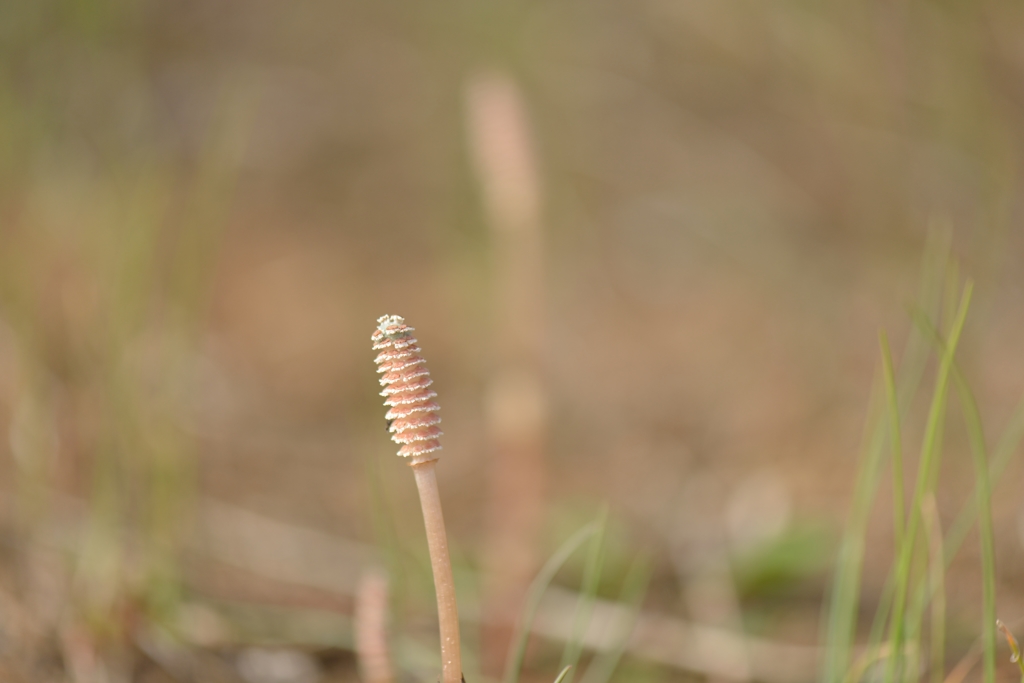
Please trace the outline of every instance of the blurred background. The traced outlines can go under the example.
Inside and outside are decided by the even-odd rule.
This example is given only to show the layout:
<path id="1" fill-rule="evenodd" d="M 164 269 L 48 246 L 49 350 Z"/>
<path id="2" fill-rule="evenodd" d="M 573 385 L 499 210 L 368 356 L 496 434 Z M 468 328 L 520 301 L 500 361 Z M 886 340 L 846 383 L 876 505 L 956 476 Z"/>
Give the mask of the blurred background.
<path id="1" fill-rule="evenodd" d="M 836 3 L 661 0 L 364 2 L 309 0 L 5 0 L 0 6 L 0 431 L 0 678 L 6 681 L 243 681 L 247 683 L 435 681 L 438 661 L 432 585 L 413 478 L 388 438 L 369 340 L 379 315 L 400 314 L 417 330 L 442 406 L 444 449 L 438 469 L 463 612 L 467 681 L 498 681 L 529 583 L 565 539 L 595 519 L 604 531 L 568 559 L 538 611 L 520 680 L 553 681 L 565 643 L 582 640 L 583 681 L 813 681 L 833 561 L 851 499 L 879 356 L 878 329 L 886 329 L 900 365 L 915 306 L 934 305 L 936 324 L 946 328 L 964 276 L 975 280 L 975 297 L 958 357 L 995 443 L 1024 389 L 1022 178 L 1024 155 L 1024 8 L 1004 0 Z M 1024 468 L 1014 459 L 995 486 L 998 611 L 1008 624 L 1024 617 L 1024 513 L 1018 492 Z M 948 575 L 949 663 L 957 662 L 977 636 L 982 583 L 973 533 Z M 974 484 L 959 407 L 952 399 L 935 518 L 947 525 Z M 866 632 L 892 557 L 891 494 L 883 483 L 868 528 L 861 600 Z M 910 478 L 932 374 L 905 425 Z M 356 626 L 386 620 L 390 654 L 374 665 L 373 640 Z"/>

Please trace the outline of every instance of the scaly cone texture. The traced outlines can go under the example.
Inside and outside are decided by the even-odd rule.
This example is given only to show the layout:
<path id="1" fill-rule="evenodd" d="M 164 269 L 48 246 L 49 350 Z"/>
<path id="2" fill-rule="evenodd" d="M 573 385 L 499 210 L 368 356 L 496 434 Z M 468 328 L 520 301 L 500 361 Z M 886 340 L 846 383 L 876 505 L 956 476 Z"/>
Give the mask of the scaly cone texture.
<path id="1" fill-rule="evenodd" d="M 437 426 L 441 420 L 437 413 L 439 407 L 433 400 L 437 394 L 429 388 L 432 382 L 411 327 L 399 316 L 383 316 L 377 320 L 378 326 L 372 336 L 373 348 L 380 351 L 375 361 L 382 376 L 379 382 L 385 387 L 381 394 L 390 408 L 386 415 L 391 439 L 401 445 L 397 455 L 411 458 L 413 464 L 437 460 L 437 456 L 432 454 L 441 449 L 439 438 L 443 433 Z"/>
<path id="2" fill-rule="evenodd" d="M 441 650 L 443 683 L 462 683 L 460 634 L 455 588 L 435 471 L 440 436 L 438 406 L 432 399 L 437 395 L 429 389 L 432 382 L 412 331 L 400 316 L 384 316 L 378 319 L 378 327 L 372 337 L 375 349 L 381 351 L 376 359 L 384 388 L 385 404 L 391 407 L 386 416 L 393 440 L 401 445 L 398 455 L 408 458 L 415 477 L 423 514 L 437 600 Z"/>

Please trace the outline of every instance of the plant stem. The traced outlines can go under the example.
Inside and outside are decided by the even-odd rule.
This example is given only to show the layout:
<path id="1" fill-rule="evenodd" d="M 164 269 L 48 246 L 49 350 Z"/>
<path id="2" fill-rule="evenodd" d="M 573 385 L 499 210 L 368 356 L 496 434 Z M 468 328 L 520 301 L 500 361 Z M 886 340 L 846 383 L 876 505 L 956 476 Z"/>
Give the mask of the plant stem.
<path id="1" fill-rule="evenodd" d="M 411 464 L 418 489 L 425 526 L 437 601 L 442 663 L 442 683 L 461 683 L 462 677 L 459 622 L 453 574 L 448 549 L 448 544 L 435 472 L 436 459 L 418 463 L 414 460 Z"/>
<path id="2" fill-rule="evenodd" d="M 903 654 L 907 626 L 904 622 L 917 530 L 921 520 L 920 507 L 925 495 L 931 491 L 937 472 L 943 417 L 946 406 L 948 382 L 956 350 L 966 317 L 973 287 L 969 281 L 965 286 L 956 315 L 953 321 L 946 348 L 940 359 L 932 401 L 929 410 L 919 464 L 917 481 L 910 509 L 910 516 L 896 564 L 895 580 L 896 584 L 892 618 L 890 624 L 892 655 L 888 660 L 883 680 L 887 683 L 896 683 L 904 679 Z"/>

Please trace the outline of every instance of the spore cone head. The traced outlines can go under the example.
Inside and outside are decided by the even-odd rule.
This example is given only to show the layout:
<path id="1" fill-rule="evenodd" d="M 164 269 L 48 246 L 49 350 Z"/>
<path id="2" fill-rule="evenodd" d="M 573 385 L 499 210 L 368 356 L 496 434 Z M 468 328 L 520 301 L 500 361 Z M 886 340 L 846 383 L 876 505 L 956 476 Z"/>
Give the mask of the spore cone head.
<path id="1" fill-rule="evenodd" d="M 442 448 L 438 438 L 443 434 L 438 426 L 441 420 L 437 413 L 439 406 L 433 401 L 437 394 L 430 389 L 432 381 L 416 340 L 412 333 L 414 328 L 408 326 L 402 317 L 385 315 L 378 319 L 378 325 L 372 336 L 373 348 L 379 352 L 375 360 L 377 365 L 386 405 L 389 409 L 385 417 L 392 440 L 400 445 L 398 456 L 411 458 L 411 464 L 426 463 L 437 459 L 435 453 Z"/>

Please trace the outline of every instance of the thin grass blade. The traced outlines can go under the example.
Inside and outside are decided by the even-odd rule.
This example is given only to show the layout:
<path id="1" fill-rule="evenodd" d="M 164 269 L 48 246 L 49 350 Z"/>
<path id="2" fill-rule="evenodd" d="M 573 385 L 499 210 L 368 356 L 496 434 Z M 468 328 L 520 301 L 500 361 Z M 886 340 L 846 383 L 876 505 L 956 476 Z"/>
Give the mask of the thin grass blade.
<path id="1" fill-rule="evenodd" d="M 948 384 L 954 357 L 966 318 L 973 286 L 969 281 L 964 288 L 949 337 L 949 342 L 941 357 L 923 439 L 917 479 L 907 531 L 897 561 L 895 580 L 896 584 L 890 639 L 893 653 L 887 664 L 884 680 L 891 683 L 901 675 L 906 628 L 904 620 L 912 571 L 912 562 L 917 530 L 920 523 L 920 504 L 934 483 L 940 459 L 940 428 L 944 417 Z M 915 624 L 914 630 L 919 630 Z"/>
<path id="2" fill-rule="evenodd" d="M 954 368 L 953 377 L 959 394 L 975 467 L 979 535 L 981 547 L 983 602 L 983 660 L 984 682 L 995 683 L 996 628 L 997 622 L 995 611 L 995 566 L 994 533 L 991 509 L 991 484 L 989 478 L 989 466 L 982 422 L 976 400 L 966 381 L 958 369 Z"/>
<path id="3" fill-rule="evenodd" d="M 885 444 L 884 423 L 879 413 L 877 386 L 869 405 L 853 500 L 838 554 L 827 615 L 822 621 L 826 629 L 824 640 L 827 644 L 821 679 L 825 683 L 839 683 L 847 678 L 852 661 L 853 642 L 860 596 L 860 580 L 864 555 L 867 524 L 880 476 L 880 464 Z M 911 310 L 924 310 L 934 315 L 938 313 L 945 267 L 949 258 L 950 242 L 947 232 L 932 230 L 929 235 L 922 271 L 918 306 Z M 921 334 L 912 331 L 907 340 L 897 382 L 901 414 L 905 413 L 916 396 L 924 373 L 930 346 Z"/>
<path id="4" fill-rule="evenodd" d="M 561 671 L 553 683 L 563 683 L 572 667 L 567 665 Z"/>
<path id="5" fill-rule="evenodd" d="M 615 638 L 613 646 L 608 650 L 596 656 L 588 667 L 580 683 L 607 683 L 611 678 L 620 661 L 635 627 L 651 575 L 650 561 L 645 557 L 638 557 L 632 564 L 624 580 L 619 602 L 630 606 L 629 618 Z"/>
<path id="6" fill-rule="evenodd" d="M 858 469 L 852 504 L 843 538 L 839 549 L 829 608 L 826 653 L 822 678 L 827 683 L 838 683 L 846 677 L 850 667 L 860 590 L 860 580 L 865 548 L 865 536 L 869 514 L 878 484 L 884 445 L 884 432 L 879 428 L 880 422 L 876 386 L 870 406 L 866 427 L 865 444 Z"/>
<path id="7" fill-rule="evenodd" d="M 1024 396 L 1021 397 L 992 455 L 989 470 L 989 481 L 998 482 L 1015 454 L 1024 435 Z M 976 504 L 978 493 L 976 489 L 966 502 L 948 531 L 945 543 L 946 563 L 950 563 L 965 539 L 974 523 L 978 508 Z"/>
<path id="8" fill-rule="evenodd" d="M 922 507 L 922 512 L 929 554 L 929 574 L 932 593 L 935 597 L 931 604 L 930 669 L 932 683 L 942 683 L 944 679 L 946 630 L 945 569 L 943 546 L 943 536 L 940 519 L 934 495 L 928 495 Z"/>
<path id="9" fill-rule="evenodd" d="M 905 510 L 900 415 L 892 357 L 887 337 L 883 329 L 880 333 L 880 343 L 882 358 L 882 374 L 886 397 L 891 460 L 894 518 L 894 534 L 896 549 L 902 546 L 905 529 Z"/>
<path id="10" fill-rule="evenodd" d="M 571 635 L 564 649 L 560 666 L 564 671 L 573 668 L 578 664 L 582 651 L 582 637 L 589 623 L 593 608 L 603 566 L 604 544 L 607 527 L 608 508 L 604 507 L 597 520 L 598 530 L 591 540 L 583 573 L 580 597 L 577 603 Z"/>
<path id="11" fill-rule="evenodd" d="M 589 539 L 599 531 L 599 523 L 595 521 L 585 526 L 567 539 L 544 565 L 528 589 L 523 612 L 516 634 L 512 641 L 503 678 L 503 683 L 517 683 L 524 656 L 531 627 L 542 598 L 546 590 L 555 576 L 571 555 L 575 552 Z"/>
<path id="12" fill-rule="evenodd" d="M 888 575 L 881 594 L 869 634 L 868 641 L 864 656 L 872 656 L 882 650 L 882 640 L 885 634 L 885 628 L 891 611 L 895 590 L 895 573 L 893 567 Z"/>
<path id="13" fill-rule="evenodd" d="M 1024 433 L 1024 396 L 1015 408 L 991 459 L 988 469 L 990 482 L 999 480 L 1003 472 L 1016 452 Z M 944 540 L 944 555 L 945 567 L 949 566 L 965 539 L 977 516 L 979 508 L 977 502 L 980 495 L 978 488 L 980 484 L 976 483 L 975 489 L 965 503 Z M 922 313 L 918 311 L 913 316 L 915 324 L 940 352 L 944 351 L 945 343 L 939 334 Z M 923 585 L 916 594 L 915 613 L 921 614 L 935 595 Z M 954 361 L 953 370 L 954 376 L 962 378 L 962 372 Z"/>

